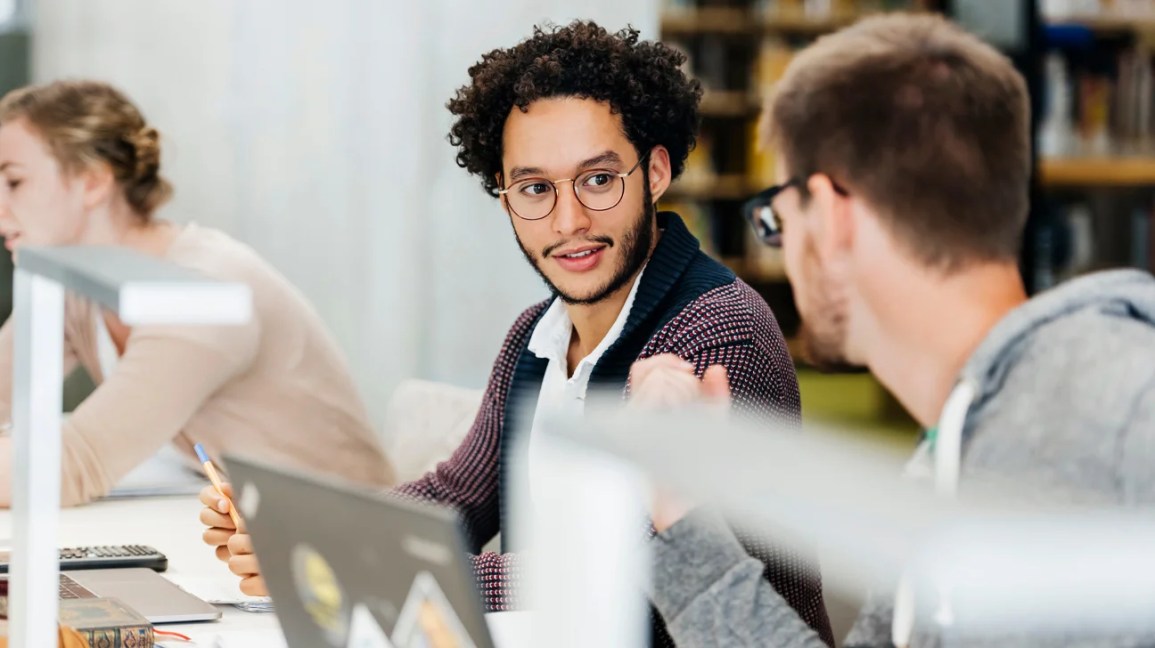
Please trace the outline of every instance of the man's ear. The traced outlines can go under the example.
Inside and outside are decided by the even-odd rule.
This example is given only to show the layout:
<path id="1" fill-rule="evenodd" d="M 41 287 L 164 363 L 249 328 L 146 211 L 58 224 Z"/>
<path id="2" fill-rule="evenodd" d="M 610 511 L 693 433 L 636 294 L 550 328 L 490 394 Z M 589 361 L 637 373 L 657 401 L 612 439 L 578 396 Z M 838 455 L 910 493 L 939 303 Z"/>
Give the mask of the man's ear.
<path id="1" fill-rule="evenodd" d="M 500 189 L 504 188 L 503 172 L 498 172 L 494 174 L 496 186 Z M 509 213 L 508 203 L 505 196 L 499 194 L 498 197 L 499 202 L 504 210 Z"/>
<path id="2" fill-rule="evenodd" d="M 846 255 L 853 246 L 855 234 L 855 224 L 851 202 L 845 194 L 836 189 L 834 183 L 827 175 L 819 173 L 811 176 L 807 181 L 807 187 L 811 196 L 811 212 L 806 218 L 814 229 L 816 249 L 826 263 Z"/>
<path id="3" fill-rule="evenodd" d="M 669 152 L 664 146 L 658 145 L 651 150 L 647 164 L 650 193 L 654 202 L 658 202 L 672 182 L 672 170 Z"/>

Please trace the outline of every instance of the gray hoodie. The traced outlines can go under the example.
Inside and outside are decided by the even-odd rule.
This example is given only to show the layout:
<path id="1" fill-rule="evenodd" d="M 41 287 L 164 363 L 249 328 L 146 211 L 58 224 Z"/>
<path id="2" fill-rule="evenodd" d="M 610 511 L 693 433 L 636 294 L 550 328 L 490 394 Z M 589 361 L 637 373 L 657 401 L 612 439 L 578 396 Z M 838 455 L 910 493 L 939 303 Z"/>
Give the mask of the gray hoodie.
<path id="1" fill-rule="evenodd" d="M 1127 506 L 1155 504 L 1155 278 L 1144 272 L 1123 269 L 1075 279 L 1028 301 L 1004 317 L 989 333 L 966 364 L 944 412 L 933 453 L 925 442 L 910 463 L 913 476 L 933 476 L 940 491 L 949 492 L 984 475 L 1008 475 L 1057 492 L 1074 491 Z M 698 510 L 654 538 L 655 569 L 651 597 L 679 646 L 771 646 L 820 648 L 825 645 L 761 577 L 763 565 L 749 558 L 718 515 Z M 1155 637 L 1045 637 L 1028 635 L 951 641 L 931 628 L 916 627 L 908 636 L 910 646 L 967 645 L 1129 646 L 1155 644 Z M 870 647 L 892 645 L 894 595 L 871 595 L 843 645 Z"/>

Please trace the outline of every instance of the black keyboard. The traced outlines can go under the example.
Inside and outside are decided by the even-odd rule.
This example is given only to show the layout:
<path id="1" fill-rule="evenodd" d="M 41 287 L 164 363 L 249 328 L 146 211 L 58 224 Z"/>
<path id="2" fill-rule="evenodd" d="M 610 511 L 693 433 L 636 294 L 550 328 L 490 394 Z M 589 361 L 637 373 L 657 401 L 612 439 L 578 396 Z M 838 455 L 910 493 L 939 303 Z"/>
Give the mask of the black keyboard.
<path id="1" fill-rule="evenodd" d="M 79 599 L 96 598 L 95 594 L 85 588 L 70 577 L 64 574 L 60 574 L 59 591 L 59 599 Z"/>
<path id="2" fill-rule="evenodd" d="M 101 546 L 66 548 L 60 550 L 60 570 L 69 570 L 145 567 L 158 572 L 166 571 L 168 564 L 167 557 L 152 547 L 141 545 L 117 545 L 115 546 Z M 0 573 L 8 573 L 10 557 L 9 552 L 0 552 Z"/>

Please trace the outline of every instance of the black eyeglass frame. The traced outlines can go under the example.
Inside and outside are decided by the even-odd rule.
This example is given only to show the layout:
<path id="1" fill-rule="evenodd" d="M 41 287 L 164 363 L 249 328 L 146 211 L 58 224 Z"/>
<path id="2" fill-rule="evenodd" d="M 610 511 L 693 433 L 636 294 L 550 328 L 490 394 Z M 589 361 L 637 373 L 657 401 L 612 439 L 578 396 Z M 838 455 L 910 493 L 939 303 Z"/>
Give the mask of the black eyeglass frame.
<path id="1" fill-rule="evenodd" d="M 768 187 L 744 202 L 741 207 L 744 220 L 751 225 L 759 241 L 769 247 L 779 248 L 782 244 L 782 230 L 781 221 L 775 213 L 773 206 L 773 202 L 778 195 L 791 187 L 803 187 L 804 179 L 800 177 L 793 177 L 782 183 Z M 839 184 L 832 180 L 833 189 L 840 195 L 848 196 L 849 192 Z"/>

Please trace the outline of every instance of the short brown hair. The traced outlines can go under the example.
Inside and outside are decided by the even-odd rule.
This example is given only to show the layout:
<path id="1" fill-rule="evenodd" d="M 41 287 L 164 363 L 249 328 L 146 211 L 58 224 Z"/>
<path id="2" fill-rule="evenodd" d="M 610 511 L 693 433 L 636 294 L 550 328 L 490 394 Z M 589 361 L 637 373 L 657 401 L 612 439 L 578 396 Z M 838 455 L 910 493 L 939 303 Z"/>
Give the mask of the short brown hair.
<path id="1" fill-rule="evenodd" d="M 76 172 L 96 163 L 108 164 L 128 203 L 139 216 L 146 220 L 172 195 L 171 185 L 160 174 L 160 136 L 156 129 L 147 124 L 140 111 L 125 95 L 107 84 L 91 81 L 60 81 L 13 90 L 0 100 L 0 123 L 23 119 L 43 138 L 62 168 L 69 172 Z"/>
<path id="2" fill-rule="evenodd" d="M 820 39 L 797 55 L 778 84 L 764 117 L 763 130 L 794 178 L 824 172 L 875 207 L 897 238 L 920 262 L 949 272 L 974 262 L 1016 259 L 1029 206 L 1031 155 L 1028 91 L 1024 80 L 1004 55 L 940 16 L 929 14 L 892 14 L 870 18 Z"/>

